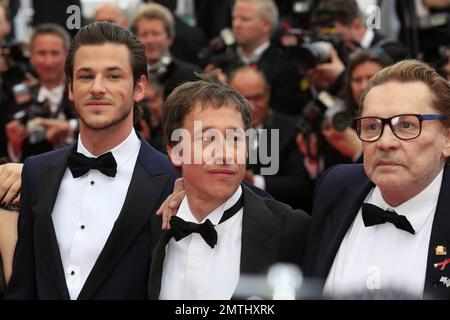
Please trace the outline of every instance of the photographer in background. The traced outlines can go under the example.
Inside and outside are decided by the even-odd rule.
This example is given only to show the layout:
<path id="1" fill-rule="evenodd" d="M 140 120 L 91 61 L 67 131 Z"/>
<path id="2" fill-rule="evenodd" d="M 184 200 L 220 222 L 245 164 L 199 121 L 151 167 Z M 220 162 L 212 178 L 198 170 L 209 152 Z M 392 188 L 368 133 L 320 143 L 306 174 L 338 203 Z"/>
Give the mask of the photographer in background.
<path id="1" fill-rule="evenodd" d="M 331 27 L 345 44 L 347 51 L 351 52 L 358 49 L 382 48 L 389 57 L 395 62 L 405 59 L 408 53 L 405 47 L 397 40 L 385 37 L 375 30 L 367 27 L 367 22 L 365 17 L 359 9 L 355 0 L 330 0 L 326 1 L 321 1 L 317 9 L 313 15 L 311 23 L 320 29 L 322 27 Z M 340 57 L 335 50 L 331 50 L 329 63 L 318 64 L 314 69 L 308 71 L 308 80 L 320 89 L 324 89 L 333 94 L 337 94 L 341 89 L 344 83 L 345 69 L 346 61 L 349 57 Z"/>
<path id="2" fill-rule="evenodd" d="M 149 78 L 155 77 L 161 83 L 164 88 L 165 98 L 179 85 L 185 82 L 196 79 L 195 72 L 200 72 L 200 68 L 194 65 L 172 56 L 170 52 L 170 48 L 173 43 L 175 35 L 175 23 L 172 13 L 165 7 L 156 3 L 148 3 L 140 8 L 134 17 L 133 28 L 138 39 L 145 45 L 148 67 L 148 72 Z"/>
<path id="3" fill-rule="evenodd" d="M 319 99 L 310 103 L 305 109 L 297 125 L 298 132 L 296 140 L 298 148 L 304 156 L 305 165 L 312 179 L 316 179 L 324 170 L 338 163 L 362 162 L 362 145 L 351 125 L 351 121 L 355 116 L 358 107 L 361 94 L 364 90 L 370 78 L 381 69 L 391 64 L 392 60 L 381 49 L 363 50 L 356 50 L 351 56 L 346 71 L 346 78 L 344 88 L 340 95 L 343 99 L 335 97 L 319 94 Z"/>
<path id="4" fill-rule="evenodd" d="M 13 96 L 12 91 L 12 86 L 25 80 L 29 71 L 29 66 L 28 59 L 24 57 L 21 44 L 7 40 L 11 32 L 11 17 L 9 7 L 4 1 L 0 1 L 0 156 L 7 154 L 7 142 L 5 129 L 10 108 L 10 102 Z"/>
<path id="5" fill-rule="evenodd" d="M 30 61 L 35 70 L 39 83 L 31 87 L 24 83 L 14 86 L 14 110 L 10 111 L 9 118 L 13 120 L 7 124 L 6 129 L 8 140 L 8 154 L 10 159 L 15 162 L 21 162 L 30 155 L 42 153 L 72 142 L 78 125 L 74 112 L 73 104 L 68 101 L 67 88 L 64 73 L 64 62 L 70 42 L 70 36 L 64 29 L 54 24 L 42 24 L 36 28 L 30 43 Z"/>
<path id="6" fill-rule="evenodd" d="M 220 69 L 229 76 L 236 68 L 246 65 L 253 65 L 263 72 L 271 88 L 270 104 L 273 109 L 288 115 L 295 116 L 299 114 L 310 97 L 309 92 L 301 90 L 301 78 L 297 68 L 288 56 L 269 41 L 278 24 L 278 10 L 273 0 L 237 0 L 234 5 L 232 15 L 232 38 L 235 43 L 215 52 L 211 47 L 209 63 L 205 70 L 208 72 L 215 68 Z"/>

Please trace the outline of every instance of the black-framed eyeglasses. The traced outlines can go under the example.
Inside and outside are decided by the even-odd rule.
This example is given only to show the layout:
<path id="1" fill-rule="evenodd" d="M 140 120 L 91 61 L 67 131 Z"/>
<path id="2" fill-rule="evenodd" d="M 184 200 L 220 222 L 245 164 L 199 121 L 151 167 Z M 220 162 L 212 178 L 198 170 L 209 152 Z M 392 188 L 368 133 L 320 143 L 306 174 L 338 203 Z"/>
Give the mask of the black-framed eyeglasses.
<path id="1" fill-rule="evenodd" d="M 386 124 L 388 124 L 395 136 L 402 140 L 409 140 L 414 139 L 420 136 L 422 127 L 422 121 L 442 119 L 447 117 L 445 115 L 433 114 L 401 114 L 389 118 L 371 117 L 361 117 L 354 119 L 354 126 L 356 129 L 357 134 L 360 140 L 367 142 L 373 142 L 378 140 L 382 135 Z"/>

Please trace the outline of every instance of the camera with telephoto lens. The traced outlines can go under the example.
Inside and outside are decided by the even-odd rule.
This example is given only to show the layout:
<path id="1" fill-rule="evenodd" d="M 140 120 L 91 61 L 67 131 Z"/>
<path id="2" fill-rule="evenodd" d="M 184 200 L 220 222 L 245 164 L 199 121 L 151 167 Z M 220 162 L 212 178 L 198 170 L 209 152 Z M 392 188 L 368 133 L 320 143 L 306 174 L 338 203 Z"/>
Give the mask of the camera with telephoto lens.
<path id="1" fill-rule="evenodd" d="M 289 55 L 302 73 L 315 67 L 320 64 L 331 62 L 331 54 L 333 50 L 336 50 L 339 57 L 345 64 L 348 59 L 348 55 L 350 54 L 350 50 L 342 39 L 331 29 L 323 29 L 321 34 L 312 31 L 299 28 L 291 28 L 288 24 L 284 24 L 279 35 L 277 41 Z"/>
<path id="2" fill-rule="evenodd" d="M 325 91 L 323 91 L 318 94 L 316 98 L 312 100 L 305 106 L 299 119 L 296 125 L 297 130 L 303 134 L 304 140 L 308 143 L 311 135 L 316 134 L 318 141 L 318 150 L 317 154 L 320 154 L 320 151 L 323 146 L 324 140 L 322 133 L 322 129 L 330 126 L 339 131 L 343 131 L 352 124 L 350 117 L 345 107 L 345 104 L 343 100 L 337 97 L 331 95 Z M 308 156 L 315 158 L 310 151 L 308 147 Z"/>
<path id="3" fill-rule="evenodd" d="M 218 68 L 225 69 L 229 65 L 233 63 L 238 60 L 238 58 L 234 50 L 235 40 L 234 36 L 232 32 L 229 28 L 225 28 L 220 32 L 219 36 L 213 39 L 209 42 L 208 46 L 203 49 L 198 53 L 198 57 L 201 67 L 205 67 L 206 65 L 211 64 Z"/>
<path id="4" fill-rule="evenodd" d="M 26 127 L 27 133 L 27 139 L 30 145 L 35 145 L 46 141 L 46 128 L 36 123 L 35 118 L 49 118 L 50 116 L 49 108 L 47 102 L 39 103 L 33 99 L 30 88 L 25 84 L 21 83 L 14 86 L 13 91 L 16 103 L 20 110 L 13 114 L 13 120 L 17 120 Z"/>

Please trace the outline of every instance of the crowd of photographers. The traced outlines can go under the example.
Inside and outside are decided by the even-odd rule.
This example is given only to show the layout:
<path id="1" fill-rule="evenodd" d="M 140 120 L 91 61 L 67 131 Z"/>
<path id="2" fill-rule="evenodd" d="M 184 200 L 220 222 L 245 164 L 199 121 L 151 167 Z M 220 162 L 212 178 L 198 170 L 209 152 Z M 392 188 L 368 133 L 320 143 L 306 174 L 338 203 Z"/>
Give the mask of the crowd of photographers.
<path id="1" fill-rule="evenodd" d="M 191 11 L 180 5 L 183 1 L 161 0 L 144 4 L 130 17 L 117 5 L 107 4 L 98 7 L 93 20 L 110 21 L 131 29 L 145 46 L 150 79 L 139 119 L 135 119 L 135 125 L 139 132 L 158 149 L 163 152 L 161 121 L 164 110 L 164 100 L 177 85 L 195 79 L 198 72 L 217 72 L 221 78 L 243 94 L 251 103 L 254 114 L 252 126 L 256 129 L 279 130 L 279 169 L 275 176 L 261 176 L 262 163 L 249 165 L 246 177 L 249 182 L 267 191 L 277 199 L 310 212 L 314 183 L 323 171 L 337 163 L 361 162 L 363 157 L 361 144 L 353 128 L 351 119 L 355 116 L 361 94 L 371 76 L 383 67 L 406 58 L 422 58 L 448 77 L 450 66 L 446 46 L 450 44 L 449 1 L 396 1 L 401 29 L 399 37 L 386 37 L 370 26 L 362 8 L 353 0 L 304 1 L 243 0 L 227 1 L 195 1 Z M 11 28 L 11 7 L 0 1 L 0 155 L 6 157 L 12 162 L 23 162 L 27 156 L 51 150 L 72 142 L 77 138 L 77 119 L 73 106 L 68 98 L 64 75 L 64 62 L 70 42 L 70 32 L 50 19 L 34 27 L 28 44 L 16 43 Z M 182 19 L 183 13 L 195 17 L 196 24 Z M 446 18 L 437 24 L 436 14 Z"/>

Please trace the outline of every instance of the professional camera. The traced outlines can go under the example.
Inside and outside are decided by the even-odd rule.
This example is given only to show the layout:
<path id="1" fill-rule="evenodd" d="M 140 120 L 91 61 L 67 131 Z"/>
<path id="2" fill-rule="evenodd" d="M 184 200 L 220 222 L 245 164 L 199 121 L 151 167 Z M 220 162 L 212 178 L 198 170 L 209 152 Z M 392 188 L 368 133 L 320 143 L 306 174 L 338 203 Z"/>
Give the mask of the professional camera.
<path id="1" fill-rule="evenodd" d="M 312 100 L 305 106 L 299 119 L 296 125 L 297 130 L 303 134 L 305 141 L 308 141 L 312 134 L 316 134 L 318 141 L 318 154 L 320 154 L 320 150 L 323 145 L 323 137 L 321 132 L 323 128 L 330 126 L 339 131 L 344 131 L 351 123 L 350 117 L 346 110 L 344 101 L 338 97 L 332 96 L 324 90 L 318 94 L 316 98 Z M 310 153 L 308 149 L 309 157 L 314 158 Z"/>
<path id="2" fill-rule="evenodd" d="M 215 66 L 219 68 L 224 68 L 238 59 L 234 51 L 235 38 L 232 32 L 229 28 L 226 28 L 221 31 L 219 36 L 211 40 L 206 48 L 202 49 L 198 54 L 198 58 L 201 66 L 204 67 L 209 64 L 213 64 Z"/>
<path id="3" fill-rule="evenodd" d="M 281 31 L 278 32 L 275 42 L 280 44 L 296 64 L 302 73 L 313 68 L 319 64 L 330 62 L 332 49 L 335 49 L 341 60 L 346 64 L 349 55 L 351 51 L 344 41 L 335 33 L 334 29 L 328 28 L 322 28 L 321 34 L 300 28 L 292 28 L 286 23 L 281 26 Z"/>
<path id="4" fill-rule="evenodd" d="M 13 120 L 16 120 L 23 124 L 26 128 L 28 137 L 27 138 L 30 145 L 35 145 L 46 141 L 46 131 L 44 127 L 36 123 L 35 118 L 49 118 L 50 116 L 49 107 L 47 103 L 39 103 L 33 99 L 30 88 L 25 84 L 21 83 L 13 87 L 13 91 L 16 103 L 21 110 L 13 114 Z"/>
<path id="5" fill-rule="evenodd" d="M 21 43 L 11 43 L 0 47 L 0 57 L 4 59 L 6 69 L 1 70 L 2 76 L 7 78 L 10 83 L 15 84 L 21 82 L 26 79 L 25 75 L 29 69 L 28 64 L 28 60 L 23 51 Z"/>

